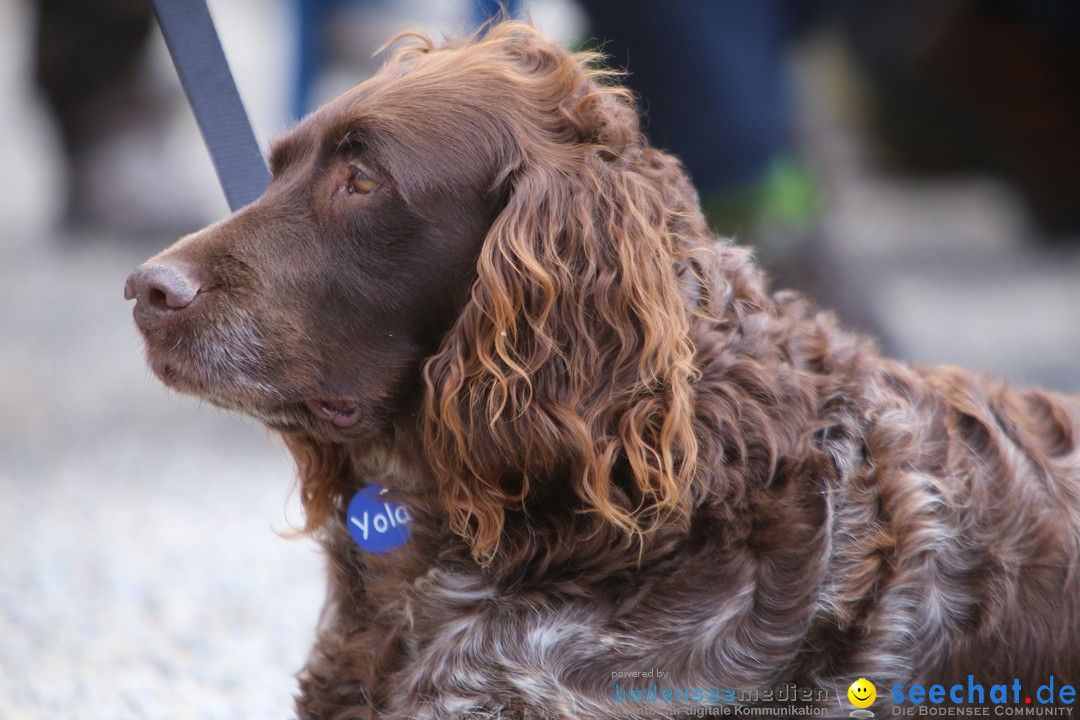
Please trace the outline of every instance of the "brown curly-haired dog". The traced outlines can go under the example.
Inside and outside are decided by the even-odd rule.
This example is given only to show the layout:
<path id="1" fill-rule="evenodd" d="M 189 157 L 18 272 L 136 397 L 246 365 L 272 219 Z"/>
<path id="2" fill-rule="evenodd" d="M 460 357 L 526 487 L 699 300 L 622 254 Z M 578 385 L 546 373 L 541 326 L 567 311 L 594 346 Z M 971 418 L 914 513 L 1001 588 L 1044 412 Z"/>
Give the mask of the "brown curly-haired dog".
<path id="1" fill-rule="evenodd" d="M 224 221 L 183 239 L 136 270 L 126 284 L 152 367 L 168 386 L 258 418 L 283 435 L 299 466 L 308 529 L 329 555 L 330 589 L 316 645 L 300 678 L 300 718 L 608 718 L 633 709 L 667 716 L 712 705 L 781 701 L 790 685 L 827 714 L 847 715 L 846 686 L 862 676 L 879 686 L 879 709 L 895 684 L 941 683 L 952 698 L 1018 680 L 1028 694 L 1054 676 L 1057 689 L 1080 680 L 1080 411 L 1075 403 L 1043 391 L 1010 389 L 955 369 L 920 369 L 893 362 L 791 293 L 769 295 L 747 252 L 709 237 L 693 190 L 678 161 L 646 144 L 632 100 L 589 55 L 571 54 L 526 26 L 503 22 L 477 37 L 436 46 L 413 36 L 376 76 L 321 109 L 276 143 L 271 158 L 274 180 L 263 197 Z M 410 531 L 398 547 L 371 552 L 349 534 L 372 520 Z M 360 487 L 386 488 L 385 516 L 350 517 L 349 505 Z"/>

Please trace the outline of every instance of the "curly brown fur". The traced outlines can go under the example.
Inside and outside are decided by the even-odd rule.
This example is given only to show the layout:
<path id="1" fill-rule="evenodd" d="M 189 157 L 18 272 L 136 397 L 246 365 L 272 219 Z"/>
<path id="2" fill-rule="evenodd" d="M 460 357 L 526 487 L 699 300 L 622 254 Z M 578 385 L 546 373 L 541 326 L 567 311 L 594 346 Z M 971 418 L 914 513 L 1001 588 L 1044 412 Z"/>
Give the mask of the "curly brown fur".
<path id="1" fill-rule="evenodd" d="M 569 53 L 527 26 L 505 23 L 442 47 L 413 35 L 376 76 L 302 121 L 272 151 L 274 181 L 262 199 L 149 260 L 128 281 L 153 368 L 169 386 L 260 418 L 283 434 L 297 461 L 309 531 L 328 552 L 330 587 L 316 645 L 300 678 L 300 718 L 607 718 L 620 712 L 611 673 L 660 668 L 671 687 L 759 690 L 791 683 L 828 692 L 827 713 L 847 715 L 836 694 L 861 675 L 876 683 L 883 701 L 893 683 L 965 681 L 969 673 L 985 684 L 1080 681 L 1080 411 L 1075 401 L 1038 390 L 1017 390 L 953 369 L 917 369 L 880 357 L 874 347 L 791 293 L 770 294 L 747 252 L 708 236 L 694 191 L 678 162 L 645 142 L 631 98 L 591 56 Z M 385 555 L 365 554 L 348 537 L 344 510 L 353 493 L 370 482 L 389 488 L 415 515 L 409 543 Z M 691 699 L 649 705 L 661 715 L 703 705 Z"/>

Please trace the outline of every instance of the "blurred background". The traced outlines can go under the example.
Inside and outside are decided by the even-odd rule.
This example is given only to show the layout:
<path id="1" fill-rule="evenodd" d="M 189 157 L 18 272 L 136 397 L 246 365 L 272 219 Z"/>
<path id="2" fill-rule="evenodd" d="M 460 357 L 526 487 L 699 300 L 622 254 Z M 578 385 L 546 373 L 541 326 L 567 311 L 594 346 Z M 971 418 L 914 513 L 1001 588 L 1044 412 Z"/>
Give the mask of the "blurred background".
<path id="1" fill-rule="evenodd" d="M 303 663 L 323 594 L 321 561 L 311 544 L 279 537 L 299 521 L 290 460 L 260 426 L 167 392 L 148 372 L 121 287 L 131 268 L 176 238 L 228 213 L 218 184 L 146 0 L 0 0 L 0 527 L 0 718 L 260 718 L 289 716 L 292 676 Z M 571 47 L 600 47 L 629 72 L 653 141 L 685 158 L 716 232 L 754 246 L 779 285 L 800 287 L 852 324 L 878 336 L 888 352 L 913 363 L 962 365 L 1019 383 L 1080 392 L 1080 52 L 1080 5 L 1049 0 L 687 0 L 674 3 L 539 0 L 510 6 Z M 455 34 L 470 29 L 491 10 L 473 0 L 211 0 L 210 7 L 262 148 L 299 116 L 374 71 L 376 47 L 406 25 Z"/>

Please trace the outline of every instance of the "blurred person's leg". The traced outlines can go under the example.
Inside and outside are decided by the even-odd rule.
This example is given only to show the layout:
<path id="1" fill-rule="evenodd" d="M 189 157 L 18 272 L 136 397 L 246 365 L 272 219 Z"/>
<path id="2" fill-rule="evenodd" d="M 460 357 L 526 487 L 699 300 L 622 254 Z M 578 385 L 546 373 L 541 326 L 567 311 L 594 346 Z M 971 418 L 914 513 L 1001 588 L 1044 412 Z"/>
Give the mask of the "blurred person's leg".
<path id="1" fill-rule="evenodd" d="M 300 119 L 315 108 L 315 88 L 320 74 L 329 60 L 327 50 L 327 27 L 336 12 L 340 12 L 346 3 L 361 4 L 367 0 L 293 0 L 297 49 L 297 57 L 291 113 L 294 119 Z M 521 11 L 521 0 L 468 0 L 469 19 L 476 28 L 505 11 L 511 17 L 518 17 Z"/>
<path id="2" fill-rule="evenodd" d="M 628 69 L 628 83 L 640 97 L 651 142 L 680 156 L 697 186 L 710 224 L 716 232 L 754 246 L 776 288 L 791 288 L 804 292 L 825 308 L 834 309 L 844 321 L 884 339 L 886 334 L 869 312 L 857 283 L 838 270 L 835 257 L 819 232 L 820 199 L 813 178 L 801 162 L 794 146 L 794 104 L 787 67 L 789 46 L 794 37 L 825 15 L 831 0 L 683 0 L 671 3 L 628 3 L 617 0 L 584 0 L 594 35 L 615 66 Z"/>
<path id="3" fill-rule="evenodd" d="M 521 0 L 470 0 L 473 4 L 472 20 L 474 25 L 478 27 L 498 16 L 505 10 L 506 14 L 512 18 L 519 18 L 521 11 Z"/>
<path id="4" fill-rule="evenodd" d="M 294 120 L 299 120 L 312 110 L 314 89 L 319 73 L 325 62 L 325 26 L 331 12 L 336 5 L 340 4 L 340 0 L 294 0 L 297 62 L 291 113 Z"/>
<path id="5" fill-rule="evenodd" d="M 137 70 L 152 24 L 152 12 L 149 0 L 37 0 L 38 20 L 36 51 L 36 73 L 46 101 L 56 117 L 63 147 L 71 172 L 68 208 L 68 220 L 81 223 L 90 210 L 85 200 L 93 188 L 83 183 L 85 158 L 91 148 L 137 118 L 140 101 L 136 80 Z"/>
<path id="6" fill-rule="evenodd" d="M 770 0 L 743 2 L 717 2 L 713 0 L 688 0 L 672 3 L 628 3 L 617 0 L 585 0 L 595 35 L 615 66 L 627 68 L 629 84 L 643 99 L 651 142 L 680 156 L 707 204 L 713 195 L 742 191 L 762 178 L 774 161 L 789 149 L 791 107 L 784 66 L 786 48 L 785 25 L 781 4 Z M 738 228 L 719 228 L 731 233 Z"/>

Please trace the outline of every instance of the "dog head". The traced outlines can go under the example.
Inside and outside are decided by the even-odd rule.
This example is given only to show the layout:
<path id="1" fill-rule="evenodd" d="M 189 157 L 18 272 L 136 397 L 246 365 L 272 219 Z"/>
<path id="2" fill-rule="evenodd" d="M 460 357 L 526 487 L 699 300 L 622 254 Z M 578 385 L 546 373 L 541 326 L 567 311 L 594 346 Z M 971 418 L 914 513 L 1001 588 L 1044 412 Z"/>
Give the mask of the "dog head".
<path id="1" fill-rule="evenodd" d="M 420 417 L 414 423 L 456 530 L 472 539 L 477 556 L 490 555 L 499 541 L 505 510 L 524 500 L 536 483 L 563 477 L 579 501 L 615 526 L 638 533 L 644 517 L 674 508 L 694 464 L 695 440 L 690 426 L 694 349 L 689 338 L 688 249 L 705 234 L 696 195 L 677 161 L 647 146 L 633 101 L 589 55 L 572 54 L 527 27 L 505 22 L 476 37 L 439 47 L 412 35 L 377 75 L 323 107 L 275 143 L 270 157 L 273 180 L 263 196 L 224 221 L 184 238 L 134 271 L 125 285 L 154 372 L 169 386 L 253 416 L 312 445 L 349 443 L 381 434 L 400 417 Z M 308 522 L 322 520 L 334 503 L 311 502 Z"/>

